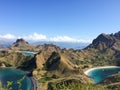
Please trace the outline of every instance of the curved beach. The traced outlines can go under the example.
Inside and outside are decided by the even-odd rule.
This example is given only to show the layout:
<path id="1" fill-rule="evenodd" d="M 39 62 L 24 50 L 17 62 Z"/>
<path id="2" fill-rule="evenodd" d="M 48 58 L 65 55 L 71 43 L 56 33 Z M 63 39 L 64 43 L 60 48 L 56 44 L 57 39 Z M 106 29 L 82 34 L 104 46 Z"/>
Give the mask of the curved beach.
<path id="1" fill-rule="evenodd" d="M 102 69 L 107 68 L 120 68 L 120 66 L 103 66 L 99 67 L 91 68 L 85 71 L 84 74 L 87 75 L 88 75 L 89 72 L 96 69 L 100 69 L 104 68 Z"/>

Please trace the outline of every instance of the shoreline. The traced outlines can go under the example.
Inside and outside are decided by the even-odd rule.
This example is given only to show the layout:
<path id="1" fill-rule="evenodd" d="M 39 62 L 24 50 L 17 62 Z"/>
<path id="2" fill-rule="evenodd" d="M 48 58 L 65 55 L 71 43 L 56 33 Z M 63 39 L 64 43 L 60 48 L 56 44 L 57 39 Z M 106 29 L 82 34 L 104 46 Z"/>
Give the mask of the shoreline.
<path id="1" fill-rule="evenodd" d="M 30 90 L 39 90 L 39 84 L 37 79 L 32 75 L 30 71 L 26 71 L 19 69 L 15 67 L 0 67 L 1 68 L 10 68 L 18 70 L 20 70 L 20 71 L 25 73 L 25 76 L 29 78 L 31 82 L 32 86 Z"/>
<path id="2" fill-rule="evenodd" d="M 99 66 L 101 67 L 96 67 L 88 69 L 89 70 L 84 71 L 84 74 L 88 76 L 88 73 L 93 70 L 97 69 L 101 69 L 104 68 L 102 69 L 107 68 L 120 68 L 120 66 Z"/>
<path id="3" fill-rule="evenodd" d="M 38 81 L 34 76 L 30 76 L 32 77 L 29 77 L 33 85 L 32 90 L 39 90 L 39 86 Z"/>

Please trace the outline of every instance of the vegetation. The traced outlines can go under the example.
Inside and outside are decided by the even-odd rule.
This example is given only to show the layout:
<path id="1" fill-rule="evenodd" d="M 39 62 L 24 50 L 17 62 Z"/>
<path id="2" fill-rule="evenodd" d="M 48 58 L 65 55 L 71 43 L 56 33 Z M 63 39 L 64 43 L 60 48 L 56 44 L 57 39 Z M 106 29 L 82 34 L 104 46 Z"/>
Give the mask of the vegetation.
<path id="1" fill-rule="evenodd" d="M 102 34 L 97 37 L 90 45 L 83 50 L 64 49 L 60 49 L 60 48 L 54 45 L 49 44 L 41 45 L 35 47 L 22 39 L 17 40 L 9 49 L 11 50 L 11 52 L 7 51 L 4 51 L 0 52 L 0 65 L 7 66 L 11 66 L 19 68 L 23 70 L 26 70 L 35 71 L 36 68 L 36 72 L 34 72 L 34 75 L 38 78 L 40 86 L 44 85 L 42 84 L 47 84 L 46 87 L 46 89 L 48 84 L 48 90 L 107 90 L 107 88 L 113 90 L 117 89 L 119 90 L 120 82 L 119 84 L 120 78 L 120 76 L 118 75 L 110 78 L 110 77 L 104 81 L 99 84 L 101 85 L 90 84 L 89 81 L 88 77 L 85 76 L 83 72 L 86 69 L 94 67 L 110 65 L 119 65 L 120 67 L 120 38 L 116 36 L 120 36 L 120 32 L 119 31 L 118 35 L 110 35 Z M 22 54 L 18 53 L 15 52 L 15 50 L 28 50 L 41 51 L 38 53 L 33 57 L 28 57 Z M 76 79 L 80 81 L 81 82 L 62 82 L 61 79 L 67 80 L 69 76 L 71 80 L 72 79 Z M 12 88 L 11 89 L 12 82 L 8 82 L 7 84 L 8 84 L 5 89 L 11 90 Z M 17 83 L 19 86 L 20 89 L 21 87 L 21 81 L 20 79 Z M 41 90 L 47 90 L 45 89 L 44 89 L 40 87 Z M 83 78 L 78 78 L 79 75 L 79 77 L 81 76 Z"/>
<path id="2" fill-rule="evenodd" d="M 60 55 L 57 52 L 52 52 L 51 56 L 48 59 L 44 65 L 44 68 L 45 70 L 51 70 L 51 66 L 53 66 L 53 64 L 55 64 L 54 68 L 52 68 L 52 71 L 53 69 L 56 69 L 59 64 L 59 61 L 60 61 Z M 56 63 L 56 64 L 55 63 Z M 56 66 L 56 67 L 55 67 Z"/>
<path id="3" fill-rule="evenodd" d="M 106 79 L 99 83 L 100 84 L 105 86 L 110 90 L 119 90 L 120 84 L 120 73 L 116 73 L 118 74 L 115 74 L 106 78 Z"/>
<path id="4" fill-rule="evenodd" d="M 25 56 L 27 57 L 22 60 L 18 62 L 16 66 L 18 67 L 16 68 L 19 68 L 23 70 L 26 70 L 31 71 L 36 68 L 36 63 L 35 59 L 31 56 Z"/>
<path id="5" fill-rule="evenodd" d="M 49 83 L 49 87 L 48 90 L 108 90 L 108 89 L 102 86 L 88 83 L 88 84 L 75 83 L 71 83 L 61 82 L 63 83 L 59 83 L 53 84 L 54 83 Z"/>
<path id="6" fill-rule="evenodd" d="M 53 79 L 50 77 L 42 77 L 39 81 L 39 83 L 46 83 L 44 82 L 48 81 Z"/>

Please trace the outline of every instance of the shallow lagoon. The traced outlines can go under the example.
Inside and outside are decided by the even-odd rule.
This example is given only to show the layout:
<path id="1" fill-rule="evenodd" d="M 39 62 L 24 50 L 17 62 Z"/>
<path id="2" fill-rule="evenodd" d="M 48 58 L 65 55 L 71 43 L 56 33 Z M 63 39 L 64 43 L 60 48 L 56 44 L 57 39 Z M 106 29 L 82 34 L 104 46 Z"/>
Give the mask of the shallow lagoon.
<path id="1" fill-rule="evenodd" d="M 26 73 L 20 70 L 12 68 L 0 68 L 0 80 L 3 86 L 6 86 L 8 81 L 13 82 L 12 85 L 12 90 L 19 90 L 19 86 L 21 90 L 31 90 L 32 86 L 32 83 L 29 77 L 27 77 Z M 19 83 L 20 81 L 21 85 Z"/>
<path id="2" fill-rule="evenodd" d="M 100 68 L 96 68 L 92 69 L 86 73 L 88 77 L 89 76 L 95 83 L 99 83 L 100 82 L 109 76 L 113 74 L 120 73 L 120 67 L 104 67 L 102 68 L 101 66 Z"/>
<path id="3" fill-rule="evenodd" d="M 26 56 L 31 56 L 35 54 L 36 54 L 36 52 L 24 51 L 21 52 Z"/>

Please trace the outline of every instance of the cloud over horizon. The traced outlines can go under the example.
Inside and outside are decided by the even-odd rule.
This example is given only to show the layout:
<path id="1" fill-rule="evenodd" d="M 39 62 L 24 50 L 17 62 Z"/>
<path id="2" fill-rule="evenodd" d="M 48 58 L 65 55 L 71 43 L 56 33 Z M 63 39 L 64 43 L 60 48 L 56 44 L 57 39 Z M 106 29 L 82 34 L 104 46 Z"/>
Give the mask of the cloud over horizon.
<path id="1" fill-rule="evenodd" d="M 0 35 L 0 39 L 17 39 L 17 37 L 11 34 L 7 34 L 3 35 Z"/>
<path id="2" fill-rule="evenodd" d="M 60 36 L 50 37 L 50 38 L 45 35 L 37 33 L 32 33 L 34 34 L 30 34 L 25 36 L 26 35 L 21 36 L 17 36 L 10 34 L 0 35 L 0 39 L 6 39 L 11 40 L 23 38 L 23 39 L 31 41 L 45 41 L 58 42 L 68 42 L 81 43 L 91 43 L 91 40 L 78 39 L 67 36 Z"/>

